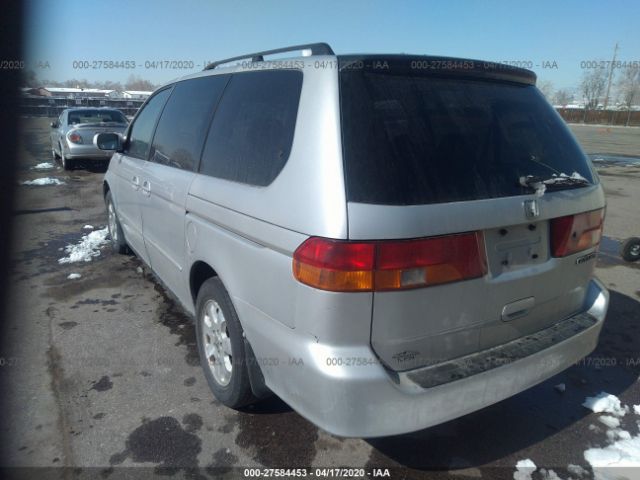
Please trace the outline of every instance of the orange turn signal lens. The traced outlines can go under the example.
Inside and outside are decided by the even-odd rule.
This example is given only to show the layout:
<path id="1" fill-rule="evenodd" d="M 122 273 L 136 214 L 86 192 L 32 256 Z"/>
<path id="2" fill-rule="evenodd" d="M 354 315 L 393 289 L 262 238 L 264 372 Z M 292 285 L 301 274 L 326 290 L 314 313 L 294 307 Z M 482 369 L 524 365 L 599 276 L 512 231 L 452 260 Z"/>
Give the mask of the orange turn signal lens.
<path id="1" fill-rule="evenodd" d="M 552 252 L 554 257 L 563 257 L 598 246 L 600 242 L 602 234 L 604 221 L 604 209 L 600 209 L 584 213 L 551 219 L 551 238 Z"/>

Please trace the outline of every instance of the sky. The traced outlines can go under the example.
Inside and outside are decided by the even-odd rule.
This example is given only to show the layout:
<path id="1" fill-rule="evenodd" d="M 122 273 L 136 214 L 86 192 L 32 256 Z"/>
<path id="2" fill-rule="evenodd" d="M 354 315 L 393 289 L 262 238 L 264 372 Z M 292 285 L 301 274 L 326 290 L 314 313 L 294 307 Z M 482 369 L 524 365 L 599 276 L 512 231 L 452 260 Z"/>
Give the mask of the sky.
<path id="1" fill-rule="evenodd" d="M 263 0 L 210 1 L 184 0 L 129 1 L 27 0 L 27 68 L 33 69 L 40 80 L 86 79 L 90 81 L 125 81 L 132 74 L 159 84 L 202 69 L 205 62 L 257 51 L 310 42 L 328 42 L 336 53 L 405 53 L 439 55 L 498 61 L 517 62 L 534 70 L 540 80 L 550 81 L 555 89 L 578 87 L 584 71 L 580 62 L 611 59 L 615 43 L 619 43 L 618 61 L 640 61 L 640 2 L 636 0 L 528 1 L 471 0 L 407 1 L 323 0 L 319 1 Z M 135 62 L 136 68 L 100 68 L 100 61 Z M 194 68 L 172 69 L 160 68 L 160 62 L 176 60 Z"/>

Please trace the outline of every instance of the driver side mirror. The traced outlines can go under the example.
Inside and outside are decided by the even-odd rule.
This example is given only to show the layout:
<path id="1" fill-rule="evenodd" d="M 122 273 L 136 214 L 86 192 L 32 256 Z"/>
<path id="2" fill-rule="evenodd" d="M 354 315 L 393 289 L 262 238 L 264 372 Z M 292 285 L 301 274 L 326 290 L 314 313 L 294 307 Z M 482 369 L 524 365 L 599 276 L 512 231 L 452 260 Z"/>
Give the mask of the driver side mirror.
<path id="1" fill-rule="evenodd" d="M 51 128 L 58 128 L 59 126 L 58 122 L 56 121 L 54 121 L 50 123 Z"/>
<path id="2" fill-rule="evenodd" d="M 114 150 L 117 152 L 121 152 L 123 147 L 124 141 L 122 135 L 118 133 L 99 133 L 94 136 L 93 143 L 98 149 L 103 150 Z"/>

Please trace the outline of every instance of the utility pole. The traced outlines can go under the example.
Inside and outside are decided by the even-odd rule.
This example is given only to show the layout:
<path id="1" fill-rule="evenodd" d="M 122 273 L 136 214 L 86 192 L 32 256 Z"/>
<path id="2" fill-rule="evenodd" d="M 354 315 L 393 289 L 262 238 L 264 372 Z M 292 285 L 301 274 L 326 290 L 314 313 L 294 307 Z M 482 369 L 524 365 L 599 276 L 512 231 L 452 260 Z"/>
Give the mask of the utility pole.
<path id="1" fill-rule="evenodd" d="M 618 48 L 618 43 L 616 43 L 614 50 L 613 58 L 609 69 L 608 83 L 607 86 L 606 93 L 604 101 L 604 108 L 602 108 L 606 111 L 608 104 L 608 103 L 610 92 L 611 85 L 613 76 L 614 66 L 615 65 Z"/>

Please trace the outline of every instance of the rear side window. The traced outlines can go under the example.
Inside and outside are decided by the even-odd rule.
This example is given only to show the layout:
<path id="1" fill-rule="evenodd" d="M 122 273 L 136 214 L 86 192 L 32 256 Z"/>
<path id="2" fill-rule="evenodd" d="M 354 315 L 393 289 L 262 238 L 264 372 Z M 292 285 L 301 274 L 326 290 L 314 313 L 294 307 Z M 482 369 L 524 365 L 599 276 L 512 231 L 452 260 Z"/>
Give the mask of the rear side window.
<path id="1" fill-rule="evenodd" d="M 170 88 L 161 91 L 151 98 L 149 100 L 138 115 L 131 127 L 128 143 L 125 153 L 129 155 L 147 160 L 151 144 L 153 133 L 159 116 L 165 103 L 171 92 Z"/>
<path id="2" fill-rule="evenodd" d="M 193 170 L 198 161 L 211 118 L 229 77 L 228 75 L 218 75 L 187 80 L 177 83 L 162 113 L 155 133 L 150 157 L 151 161 L 187 170 Z"/>
<path id="3" fill-rule="evenodd" d="M 519 184 L 519 177 L 530 175 L 548 178 L 554 175 L 578 173 L 591 182 L 593 178 L 584 155 L 561 119 L 534 86 L 476 79 L 454 78 L 404 72 L 399 74 L 374 72 L 362 69 L 340 72 L 341 105 L 344 158 L 348 200 L 354 202 L 394 205 L 428 204 L 530 194 L 532 190 Z"/>
<path id="4" fill-rule="evenodd" d="M 281 171 L 287 161 L 293 140 L 302 81 L 302 71 L 267 71 L 234 74 L 227 87 L 218 107 L 204 148 L 200 170 L 203 174 L 238 182 L 259 186 L 269 185 Z"/>

